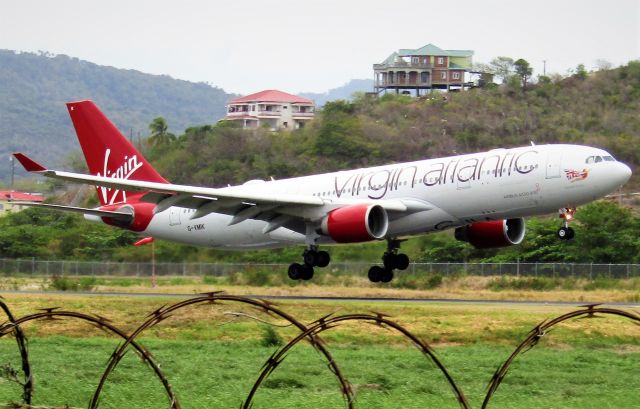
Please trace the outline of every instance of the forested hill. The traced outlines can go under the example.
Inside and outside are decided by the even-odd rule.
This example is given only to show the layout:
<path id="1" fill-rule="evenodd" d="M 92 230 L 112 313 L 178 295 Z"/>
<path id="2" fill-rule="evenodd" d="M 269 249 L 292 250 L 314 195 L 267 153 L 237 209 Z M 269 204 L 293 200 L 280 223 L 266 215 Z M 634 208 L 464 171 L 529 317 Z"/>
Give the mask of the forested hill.
<path id="1" fill-rule="evenodd" d="M 316 106 L 320 107 L 330 101 L 342 99 L 343 100 L 351 100 L 356 93 L 372 92 L 374 87 L 374 82 L 370 79 L 354 79 L 343 85 L 329 90 L 323 93 L 300 93 L 299 95 L 312 100 L 316 103 Z"/>
<path id="2" fill-rule="evenodd" d="M 124 133 L 146 137 L 149 133 L 148 126 L 155 117 L 162 116 L 167 120 L 170 130 L 177 133 L 182 132 L 188 126 L 214 123 L 224 115 L 225 104 L 232 96 L 219 89 L 203 83 L 195 83 L 174 79 L 168 76 L 151 75 L 132 70 L 127 70 L 98 65 L 62 55 L 57 56 L 0 50 L 0 142 L 0 178 L 6 181 L 9 171 L 8 153 L 15 151 L 24 151 L 41 161 L 51 165 L 59 164 L 69 152 L 79 148 L 64 104 L 70 100 L 93 99 Z"/>
<path id="3" fill-rule="evenodd" d="M 437 93 L 418 98 L 402 95 L 387 94 L 378 98 L 363 94 L 351 101 L 329 101 L 310 123 L 302 129 L 289 132 L 272 133 L 267 130 L 243 131 L 225 123 L 212 127 L 194 127 L 176 139 L 152 146 L 148 157 L 163 175 L 174 182 L 218 186 L 257 178 L 282 177 L 473 152 L 496 148 L 560 142 L 582 144 L 603 147 L 635 169 L 640 163 L 640 62 L 636 61 L 620 68 L 589 73 L 581 72 L 566 78 L 542 78 L 535 84 L 528 84 L 524 91 L 518 78 L 512 77 L 506 85 L 445 94 Z M 633 189 L 638 177 L 636 173 L 627 189 Z"/>

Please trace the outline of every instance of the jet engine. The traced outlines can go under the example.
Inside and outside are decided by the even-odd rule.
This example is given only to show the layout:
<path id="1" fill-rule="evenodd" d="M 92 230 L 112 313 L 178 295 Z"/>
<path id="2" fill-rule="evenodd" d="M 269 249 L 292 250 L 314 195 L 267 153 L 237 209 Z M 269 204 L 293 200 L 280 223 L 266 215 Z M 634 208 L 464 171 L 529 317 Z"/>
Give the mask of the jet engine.
<path id="1" fill-rule="evenodd" d="M 320 233 L 330 236 L 335 241 L 341 243 L 348 243 L 363 242 L 377 239 L 381 239 L 386 235 L 388 227 L 388 215 L 384 208 L 378 205 L 372 205 L 362 204 L 343 207 L 331 211 L 323 220 L 321 224 Z"/>
<path id="2" fill-rule="evenodd" d="M 112 217 L 101 217 L 102 221 L 107 224 L 128 229 L 136 232 L 140 232 L 145 230 L 153 217 L 155 205 L 154 203 L 137 202 L 133 203 L 127 203 L 101 206 L 100 210 L 119 212 Z M 87 219 L 93 220 L 94 217 L 85 215 L 86 220 Z"/>
<path id="3" fill-rule="evenodd" d="M 515 219 L 497 220 L 484 222 L 480 222 L 456 228 L 455 233 L 455 239 L 468 242 L 476 248 L 491 248 L 504 247 L 519 244 L 523 241 L 526 229 L 524 219 L 520 218 L 513 218 Z"/>

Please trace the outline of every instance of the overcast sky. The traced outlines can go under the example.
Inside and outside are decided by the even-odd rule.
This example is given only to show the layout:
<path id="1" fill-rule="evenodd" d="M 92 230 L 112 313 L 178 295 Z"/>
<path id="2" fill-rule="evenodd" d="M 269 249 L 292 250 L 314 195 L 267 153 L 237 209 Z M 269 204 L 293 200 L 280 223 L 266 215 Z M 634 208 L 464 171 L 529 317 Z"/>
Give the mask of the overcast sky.
<path id="1" fill-rule="evenodd" d="M 103 65 L 134 69 L 153 74 L 166 74 L 179 79 L 208 82 L 230 92 L 246 94 L 272 88 L 290 92 L 322 92 L 341 85 L 354 78 L 373 78 L 372 64 L 380 62 L 398 48 L 417 48 L 430 43 L 444 49 L 472 49 L 475 53 L 473 62 L 487 62 L 498 55 L 527 59 L 534 68 L 534 75 L 541 74 L 545 59 L 547 72 L 565 73 L 582 62 L 588 68 L 594 67 L 597 59 L 607 60 L 616 66 L 640 57 L 640 0 L 567 0 L 499 1 L 357 0 L 246 0 L 240 1 L 188 0 L 178 1 L 156 0 L 18 0 L 2 2 L 0 6 L 0 48 L 27 51 L 41 50 L 76 57 Z"/>

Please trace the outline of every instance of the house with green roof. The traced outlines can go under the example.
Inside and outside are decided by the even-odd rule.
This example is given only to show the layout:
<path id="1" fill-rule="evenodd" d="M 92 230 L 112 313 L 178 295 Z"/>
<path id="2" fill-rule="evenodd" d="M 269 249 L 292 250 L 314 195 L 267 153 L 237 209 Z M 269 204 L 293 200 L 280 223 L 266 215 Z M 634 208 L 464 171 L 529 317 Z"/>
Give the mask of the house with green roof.
<path id="1" fill-rule="evenodd" d="M 401 49 L 393 53 L 381 63 L 373 65 L 375 81 L 374 86 L 376 93 L 392 91 L 411 94 L 414 89 L 416 96 L 429 92 L 434 89 L 453 90 L 462 90 L 470 88 L 471 84 L 465 81 L 466 73 L 471 71 L 473 50 L 444 50 L 432 44 L 428 44 L 416 49 Z"/>

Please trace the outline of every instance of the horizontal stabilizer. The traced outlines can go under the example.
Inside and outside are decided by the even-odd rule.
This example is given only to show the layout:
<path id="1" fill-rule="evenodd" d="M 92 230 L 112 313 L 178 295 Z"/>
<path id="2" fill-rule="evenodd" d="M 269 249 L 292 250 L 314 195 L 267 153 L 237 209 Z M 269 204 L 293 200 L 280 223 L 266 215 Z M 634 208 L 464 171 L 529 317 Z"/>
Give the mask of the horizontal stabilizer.
<path id="1" fill-rule="evenodd" d="M 109 211 L 96 209 L 92 209 L 60 205 L 29 202 L 12 201 L 11 204 L 24 206 L 44 208 L 55 210 L 72 212 L 101 217 L 106 217 L 122 221 L 127 223 L 132 221 L 133 215 L 130 213 L 119 211 Z"/>
<path id="2" fill-rule="evenodd" d="M 47 170 L 43 166 L 21 153 L 14 153 L 13 155 L 28 172 L 41 172 Z"/>

